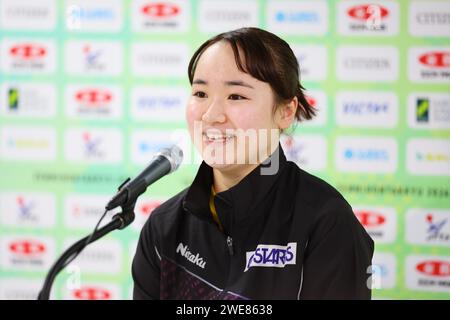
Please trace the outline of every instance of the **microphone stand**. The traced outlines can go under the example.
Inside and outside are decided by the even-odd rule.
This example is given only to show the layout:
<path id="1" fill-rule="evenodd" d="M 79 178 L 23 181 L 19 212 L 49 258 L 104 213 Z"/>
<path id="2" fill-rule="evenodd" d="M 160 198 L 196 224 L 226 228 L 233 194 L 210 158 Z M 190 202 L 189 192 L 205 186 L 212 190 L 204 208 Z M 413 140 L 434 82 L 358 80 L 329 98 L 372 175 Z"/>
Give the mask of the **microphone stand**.
<path id="1" fill-rule="evenodd" d="M 117 229 L 123 229 L 133 222 L 135 217 L 134 210 L 136 199 L 130 199 L 122 206 L 122 212 L 119 213 L 113 216 L 112 221 L 94 233 L 89 243 L 85 242 L 92 236 L 89 235 L 80 240 L 67 249 L 54 264 L 47 274 L 42 288 L 38 296 L 38 300 L 49 300 L 51 288 L 54 280 L 59 273 L 65 266 L 66 262 L 75 254 L 80 252 L 89 244 L 101 238 L 110 232 Z"/>

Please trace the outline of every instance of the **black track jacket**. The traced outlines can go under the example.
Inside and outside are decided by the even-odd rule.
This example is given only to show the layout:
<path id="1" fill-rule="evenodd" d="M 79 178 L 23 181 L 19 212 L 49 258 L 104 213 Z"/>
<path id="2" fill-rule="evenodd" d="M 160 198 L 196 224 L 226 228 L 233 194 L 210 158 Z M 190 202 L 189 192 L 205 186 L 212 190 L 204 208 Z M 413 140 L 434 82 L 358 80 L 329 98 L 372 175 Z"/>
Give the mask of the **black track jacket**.
<path id="1" fill-rule="evenodd" d="M 220 231 L 211 214 L 209 204 L 213 175 L 211 167 L 202 161 L 192 185 L 165 202 L 153 211 L 142 230 L 132 267 L 134 283 L 134 299 L 371 299 L 371 292 L 367 285 L 374 244 L 353 213 L 352 208 L 338 191 L 324 181 L 304 171 L 291 161 L 287 161 L 280 144 L 276 151 L 235 186 L 216 195 L 213 202 L 225 232 Z M 279 168 L 276 174 L 262 175 L 260 170 L 274 163 L 275 155 L 279 160 Z"/>

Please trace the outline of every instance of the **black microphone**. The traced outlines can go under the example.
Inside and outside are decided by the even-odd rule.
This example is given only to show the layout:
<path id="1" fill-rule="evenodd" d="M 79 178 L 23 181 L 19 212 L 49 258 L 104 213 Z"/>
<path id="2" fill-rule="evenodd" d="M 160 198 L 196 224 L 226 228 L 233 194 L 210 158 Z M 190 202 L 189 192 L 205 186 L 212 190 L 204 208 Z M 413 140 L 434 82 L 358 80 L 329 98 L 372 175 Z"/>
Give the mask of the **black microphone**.
<path id="1" fill-rule="evenodd" d="M 119 206 L 134 203 L 139 196 L 146 191 L 147 187 L 164 176 L 176 170 L 177 170 L 183 159 L 183 152 L 178 146 L 174 145 L 170 147 L 162 149 L 152 160 L 148 166 L 135 178 L 132 181 L 129 177 L 119 188 L 119 191 L 111 199 L 105 207 L 106 210 L 111 210 Z"/>
<path id="2" fill-rule="evenodd" d="M 74 244 L 70 247 L 62 254 L 51 268 L 46 277 L 42 288 L 38 297 L 39 300 L 48 300 L 50 295 L 51 287 L 55 278 L 61 270 L 77 257 L 80 252 L 89 244 L 99 239 L 115 229 L 123 229 L 133 222 L 135 217 L 134 208 L 136 200 L 147 188 L 151 184 L 162 177 L 178 169 L 182 161 L 183 153 L 181 149 L 175 145 L 171 147 L 163 149 L 155 156 L 145 170 L 143 170 L 133 181 L 129 178 L 119 186 L 119 190 L 106 206 L 106 210 L 92 233 Z M 108 210 L 114 209 L 119 206 L 123 208 L 122 212 L 115 215 L 111 222 L 99 229 L 97 229 Z"/>

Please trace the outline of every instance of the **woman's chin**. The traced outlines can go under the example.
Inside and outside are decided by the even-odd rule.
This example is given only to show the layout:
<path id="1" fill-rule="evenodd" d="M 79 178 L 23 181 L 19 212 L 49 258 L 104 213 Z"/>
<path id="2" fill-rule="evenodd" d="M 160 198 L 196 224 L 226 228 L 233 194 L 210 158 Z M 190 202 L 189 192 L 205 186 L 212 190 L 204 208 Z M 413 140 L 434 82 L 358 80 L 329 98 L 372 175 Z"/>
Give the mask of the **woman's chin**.
<path id="1" fill-rule="evenodd" d="M 222 161 L 218 161 L 218 159 L 211 158 L 207 157 L 203 157 L 203 159 L 207 165 L 208 164 L 211 167 L 215 169 L 224 170 L 230 169 L 237 166 L 237 164 L 233 161 L 228 162 Z"/>

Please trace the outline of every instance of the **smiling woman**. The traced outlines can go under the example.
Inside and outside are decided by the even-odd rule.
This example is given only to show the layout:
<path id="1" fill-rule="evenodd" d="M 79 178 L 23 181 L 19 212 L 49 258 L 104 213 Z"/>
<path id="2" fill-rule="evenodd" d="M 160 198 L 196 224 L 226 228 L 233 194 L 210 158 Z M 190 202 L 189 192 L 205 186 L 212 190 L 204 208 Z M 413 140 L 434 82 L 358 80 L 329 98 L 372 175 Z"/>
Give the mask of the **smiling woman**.
<path id="1" fill-rule="evenodd" d="M 187 108 L 187 119 L 192 139 L 207 163 L 214 168 L 218 168 L 214 185 L 216 191 L 222 191 L 236 184 L 238 179 L 244 176 L 274 152 L 279 142 L 279 133 L 288 128 L 294 120 L 311 119 L 315 112 L 306 99 L 299 81 L 299 68 L 297 60 L 288 44 L 280 38 L 256 28 L 246 28 L 218 35 L 207 41 L 196 51 L 191 59 L 188 70 L 189 79 L 192 86 L 192 95 Z M 232 175 L 222 175 L 221 172 L 232 172 Z"/>
<path id="2" fill-rule="evenodd" d="M 203 161 L 191 186 L 176 195 L 154 210 L 142 231 L 133 263 L 134 299 L 368 299 L 371 295 L 368 272 L 373 254 L 373 242 L 355 217 L 351 207 L 338 191 L 324 181 L 300 169 L 295 163 L 287 161 L 279 142 L 281 133 L 298 121 L 311 119 L 316 111 L 308 104 L 299 81 L 299 67 L 295 56 L 287 43 L 272 33 L 256 28 L 243 28 L 221 34 L 205 42 L 194 54 L 190 62 L 188 72 L 192 93 L 186 108 L 186 117 L 191 137 L 202 156 Z"/>

